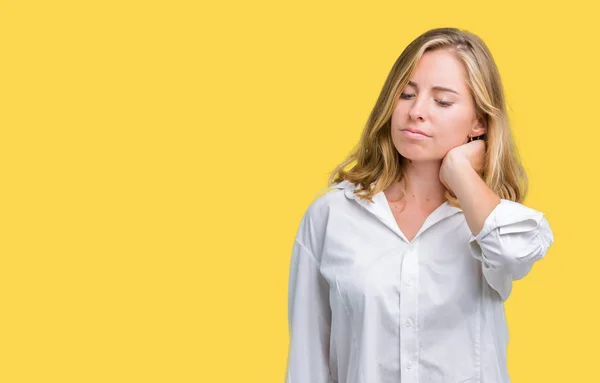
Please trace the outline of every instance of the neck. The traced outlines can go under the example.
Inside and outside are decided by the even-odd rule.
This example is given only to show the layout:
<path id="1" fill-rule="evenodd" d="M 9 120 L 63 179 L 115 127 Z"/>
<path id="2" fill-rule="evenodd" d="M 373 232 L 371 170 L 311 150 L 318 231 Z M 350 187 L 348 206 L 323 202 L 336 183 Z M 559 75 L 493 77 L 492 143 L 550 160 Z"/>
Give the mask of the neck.
<path id="1" fill-rule="evenodd" d="M 404 172 L 404 176 L 402 180 L 391 185 L 386 191 L 386 195 L 388 199 L 393 201 L 401 199 L 405 197 L 402 191 L 403 187 L 406 186 L 406 202 L 421 207 L 436 207 L 442 204 L 445 200 L 445 193 L 446 189 L 439 178 L 439 174 L 441 166 L 441 160 L 433 161 L 411 161 L 402 157 L 402 164 Z"/>

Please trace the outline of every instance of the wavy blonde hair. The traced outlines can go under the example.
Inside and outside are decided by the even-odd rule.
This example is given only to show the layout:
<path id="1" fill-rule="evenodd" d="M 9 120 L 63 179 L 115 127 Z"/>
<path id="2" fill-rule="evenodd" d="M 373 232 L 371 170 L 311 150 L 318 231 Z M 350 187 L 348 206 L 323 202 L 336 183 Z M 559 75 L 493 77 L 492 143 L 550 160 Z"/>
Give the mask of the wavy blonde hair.
<path id="1" fill-rule="evenodd" d="M 403 177 L 403 158 L 396 149 L 391 140 L 391 117 L 401 93 L 408 83 L 418 61 L 425 52 L 440 49 L 451 49 L 464 64 L 468 74 L 467 83 L 474 100 L 476 116 L 486 122 L 487 132 L 480 138 L 486 141 L 485 165 L 483 170 L 482 177 L 488 186 L 502 198 L 518 202 L 522 202 L 527 192 L 528 184 L 526 175 L 512 138 L 505 102 L 503 87 L 498 69 L 486 44 L 473 33 L 455 28 L 437 28 L 425 32 L 410 43 L 404 50 L 394 64 L 385 82 L 374 107 L 370 114 L 360 140 L 349 156 L 331 172 L 328 182 L 329 188 L 335 183 L 347 180 L 360 187 L 355 194 L 372 202 L 372 197 Z M 445 197 L 453 206 L 460 207 L 456 197 L 446 190 Z M 346 169 L 350 164 L 354 164 L 350 169 Z"/>

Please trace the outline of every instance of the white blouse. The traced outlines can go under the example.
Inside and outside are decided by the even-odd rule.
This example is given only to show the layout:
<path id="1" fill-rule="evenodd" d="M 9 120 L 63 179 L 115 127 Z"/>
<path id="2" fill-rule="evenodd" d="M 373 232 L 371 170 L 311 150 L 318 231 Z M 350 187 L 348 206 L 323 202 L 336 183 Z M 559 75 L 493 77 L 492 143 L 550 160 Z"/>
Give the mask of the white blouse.
<path id="1" fill-rule="evenodd" d="M 289 277 L 288 314 L 290 337 L 286 376 L 286 383 L 426 383 L 506 383 L 510 382 L 506 361 L 508 334 L 503 304 L 510 294 L 513 281 L 524 277 L 535 262 L 544 256 L 555 239 L 543 213 L 503 198 L 486 219 L 482 230 L 476 237 L 471 233 L 461 209 L 445 202 L 429 215 L 412 241 L 408 241 L 398 226 L 383 191 L 376 194 L 372 203 L 354 195 L 355 185 L 343 180 L 311 203 L 301 220 L 293 247 Z"/>

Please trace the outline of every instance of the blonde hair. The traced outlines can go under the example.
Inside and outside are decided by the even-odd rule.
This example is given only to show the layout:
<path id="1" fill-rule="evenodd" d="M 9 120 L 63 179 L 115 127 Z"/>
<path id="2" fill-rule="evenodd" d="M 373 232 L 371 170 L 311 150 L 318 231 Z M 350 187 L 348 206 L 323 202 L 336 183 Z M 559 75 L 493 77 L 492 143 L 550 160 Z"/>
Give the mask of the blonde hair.
<path id="1" fill-rule="evenodd" d="M 427 31 L 415 39 L 407 46 L 393 65 L 367 121 L 360 140 L 349 156 L 331 172 L 328 182 L 330 187 L 335 183 L 347 180 L 360 187 L 360 191 L 355 191 L 356 195 L 372 202 L 372 197 L 403 177 L 403 157 L 399 154 L 391 140 L 391 117 L 401 93 L 408 83 L 418 61 L 425 52 L 443 48 L 451 49 L 464 64 L 468 74 L 467 79 L 468 86 L 474 99 L 476 116 L 484 121 L 487 127 L 486 133 L 481 137 L 486 143 L 485 164 L 482 177 L 488 186 L 502 198 L 522 203 L 528 188 L 527 178 L 512 138 L 499 71 L 489 50 L 483 41 L 473 33 L 455 28 L 438 28 Z M 446 189 L 445 198 L 454 206 L 460 206 L 455 196 Z M 344 169 L 353 162 L 355 164 L 348 170 Z"/>

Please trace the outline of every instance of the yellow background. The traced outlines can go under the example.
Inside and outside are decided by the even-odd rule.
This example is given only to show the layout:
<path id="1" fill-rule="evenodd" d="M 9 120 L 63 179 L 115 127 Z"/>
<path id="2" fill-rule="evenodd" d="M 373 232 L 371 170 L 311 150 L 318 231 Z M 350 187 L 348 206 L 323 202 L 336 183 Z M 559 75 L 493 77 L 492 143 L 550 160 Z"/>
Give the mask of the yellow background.
<path id="1" fill-rule="evenodd" d="M 597 11 L 583 1 L 560 3 L 514 1 L 484 4 L 478 1 L 441 2 L 243 1 L 214 3 L 174 1 L 1 1 L 0 12 L 0 191 L 0 382 L 283 382 L 288 349 L 287 285 L 292 242 L 303 212 L 326 183 L 329 172 L 353 147 L 394 61 L 409 42 L 427 29 L 444 26 L 462 27 L 480 35 L 491 48 L 503 77 L 515 135 L 532 186 L 525 204 L 545 212 L 555 233 L 555 244 L 527 278 L 516 283 L 506 307 L 510 328 L 509 369 L 513 382 L 600 382 L 597 358 L 600 314 L 596 311 L 599 261 L 597 224 L 598 104 Z"/>

